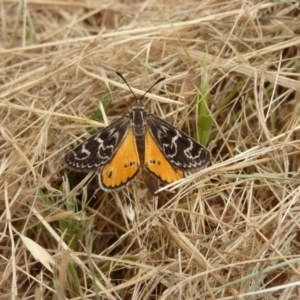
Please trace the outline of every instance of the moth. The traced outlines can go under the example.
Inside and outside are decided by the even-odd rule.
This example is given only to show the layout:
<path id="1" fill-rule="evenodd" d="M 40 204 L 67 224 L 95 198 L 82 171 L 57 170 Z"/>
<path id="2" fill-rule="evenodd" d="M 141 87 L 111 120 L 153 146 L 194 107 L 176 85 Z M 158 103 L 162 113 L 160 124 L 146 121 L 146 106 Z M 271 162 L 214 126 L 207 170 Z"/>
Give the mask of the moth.
<path id="1" fill-rule="evenodd" d="M 124 115 L 70 151 L 65 156 L 65 162 L 68 167 L 74 171 L 87 172 L 99 172 L 99 186 L 105 191 L 112 191 L 120 189 L 128 184 L 141 172 L 149 189 L 153 194 L 157 190 L 159 181 L 165 184 L 174 182 L 186 176 L 187 173 L 194 172 L 206 166 L 210 161 L 211 154 L 209 150 L 190 137 L 182 131 L 176 128 L 160 118 L 147 112 L 142 102 L 142 100 L 152 87 L 166 78 L 161 78 L 154 83 L 139 100 L 137 98 L 127 82 L 121 74 L 117 72 L 117 75 L 121 77 L 128 87 L 134 96 L 136 100 L 130 112 Z"/>

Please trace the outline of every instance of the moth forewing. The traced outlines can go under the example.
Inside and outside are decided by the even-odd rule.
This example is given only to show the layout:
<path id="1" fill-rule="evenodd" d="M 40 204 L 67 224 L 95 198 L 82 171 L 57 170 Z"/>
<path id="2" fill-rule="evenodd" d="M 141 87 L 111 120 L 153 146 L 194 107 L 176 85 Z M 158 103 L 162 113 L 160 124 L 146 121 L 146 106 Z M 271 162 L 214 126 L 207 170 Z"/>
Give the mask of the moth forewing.
<path id="1" fill-rule="evenodd" d="M 130 120 L 128 114 L 119 119 L 109 125 L 82 143 L 78 146 L 68 152 L 65 156 L 65 162 L 69 168 L 75 171 L 88 172 L 92 171 L 96 171 L 103 166 L 110 162 L 116 153 L 117 153 L 118 149 L 126 137 L 130 128 Z"/>
<path id="2" fill-rule="evenodd" d="M 149 114 L 147 120 L 147 124 L 150 132 L 153 138 L 168 161 L 176 168 L 183 171 L 189 171 L 191 172 L 199 170 L 208 164 L 210 160 L 210 151 L 206 148 L 190 137 L 182 131 L 176 128 L 170 124 L 159 118 L 153 115 Z"/>

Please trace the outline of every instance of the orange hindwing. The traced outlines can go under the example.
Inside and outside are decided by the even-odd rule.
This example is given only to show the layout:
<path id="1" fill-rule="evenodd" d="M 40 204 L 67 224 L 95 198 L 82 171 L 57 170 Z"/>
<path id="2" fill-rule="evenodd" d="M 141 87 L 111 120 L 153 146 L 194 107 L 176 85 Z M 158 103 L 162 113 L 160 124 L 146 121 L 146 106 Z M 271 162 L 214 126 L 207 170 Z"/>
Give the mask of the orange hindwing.
<path id="1" fill-rule="evenodd" d="M 140 169 L 140 162 L 134 134 L 132 128 L 130 128 L 127 135 L 117 151 L 115 155 L 109 163 L 102 168 L 100 176 L 102 177 L 100 181 L 103 189 L 108 190 L 116 189 L 125 185 L 131 181 L 138 173 Z"/>
<path id="2" fill-rule="evenodd" d="M 174 168 L 165 157 L 162 152 L 157 145 L 147 128 L 145 135 L 145 157 L 144 166 L 146 171 L 153 175 L 160 180 L 166 183 L 170 183 L 178 180 L 184 177 L 183 171 Z"/>

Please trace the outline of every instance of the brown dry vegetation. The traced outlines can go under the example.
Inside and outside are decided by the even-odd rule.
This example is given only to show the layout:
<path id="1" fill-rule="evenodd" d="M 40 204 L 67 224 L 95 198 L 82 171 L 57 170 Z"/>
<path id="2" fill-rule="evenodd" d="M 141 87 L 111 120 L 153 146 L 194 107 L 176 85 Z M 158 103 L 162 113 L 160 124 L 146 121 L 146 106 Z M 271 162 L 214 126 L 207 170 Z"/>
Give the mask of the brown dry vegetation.
<path id="1" fill-rule="evenodd" d="M 0 5 L 0 216 L 0 299 L 299 299 L 300 271 L 300 186 L 299 172 L 300 150 L 300 86 L 299 82 L 300 8 L 298 1 L 195 1 L 151 1 L 21 1 L 1 0 Z M 154 87 L 144 101 L 147 111 L 155 114 L 207 145 L 213 155 L 210 166 L 166 188 L 155 197 L 146 192 L 141 177 L 120 191 L 109 193 L 99 190 L 97 177 L 70 172 L 63 163 L 64 153 L 129 110 L 134 98 L 114 71 L 122 73 L 139 97 L 158 77 L 166 77 L 165 81 Z"/>

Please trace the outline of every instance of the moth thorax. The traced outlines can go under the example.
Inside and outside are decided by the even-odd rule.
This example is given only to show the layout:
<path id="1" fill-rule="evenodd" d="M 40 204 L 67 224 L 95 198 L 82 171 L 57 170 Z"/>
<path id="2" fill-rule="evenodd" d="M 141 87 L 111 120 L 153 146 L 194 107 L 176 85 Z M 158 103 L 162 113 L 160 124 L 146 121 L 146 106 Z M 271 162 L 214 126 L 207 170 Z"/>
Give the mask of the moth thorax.
<path id="1" fill-rule="evenodd" d="M 146 111 L 144 110 L 133 110 L 131 113 L 132 121 L 132 125 L 134 132 L 135 136 L 144 136 L 145 134 L 145 125 Z"/>

